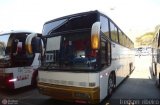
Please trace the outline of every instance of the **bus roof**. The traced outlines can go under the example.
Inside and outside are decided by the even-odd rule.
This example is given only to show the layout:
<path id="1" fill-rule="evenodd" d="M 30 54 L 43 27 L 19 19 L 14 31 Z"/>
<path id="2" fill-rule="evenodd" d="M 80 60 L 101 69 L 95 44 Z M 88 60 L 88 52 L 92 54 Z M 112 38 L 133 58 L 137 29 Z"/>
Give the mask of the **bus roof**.
<path id="1" fill-rule="evenodd" d="M 50 20 L 44 23 L 44 25 L 58 20 L 67 19 L 74 17 L 83 16 L 81 15 L 86 15 L 90 14 L 95 13 L 102 15 L 106 17 L 114 23 L 115 23 L 114 21 L 105 14 L 98 10 L 94 10 L 94 11 L 83 12 L 69 15 L 60 17 L 55 19 Z M 115 24 L 117 26 L 118 28 L 117 24 Z M 123 30 L 122 32 L 124 33 Z"/>
<path id="2" fill-rule="evenodd" d="M 58 18 L 48 21 L 43 24 L 45 24 L 59 20 L 69 18 L 78 16 L 83 15 L 85 15 L 93 13 L 101 13 L 97 10 L 93 11 L 91 11 L 78 13 L 70 15 L 59 17 L 61 18 Z"/>
<path id="3" fill-rule="evenodd" d="M 76 17 L 90 14 L 95 13 L 100 14 L 98 15 L 102 15 L 106 17 L 111 21 L 119 28 L 120 28 L 112 19 L 105 14 L 98 10 L 93 10 L 95 11 L 82 12 L 78 13 L 65 16 L 60 17 L 46 22 L 45 21 L 44 25 L 49 23 L 53 22 L 64 19 L 69 19 L 73 17 Z M 126 35 L 125 32 L 124 32 L 121 30 L 123 33 L 124 34 Z M 133 41 L 129 38 L 132 42 L 133 44 Z"/>

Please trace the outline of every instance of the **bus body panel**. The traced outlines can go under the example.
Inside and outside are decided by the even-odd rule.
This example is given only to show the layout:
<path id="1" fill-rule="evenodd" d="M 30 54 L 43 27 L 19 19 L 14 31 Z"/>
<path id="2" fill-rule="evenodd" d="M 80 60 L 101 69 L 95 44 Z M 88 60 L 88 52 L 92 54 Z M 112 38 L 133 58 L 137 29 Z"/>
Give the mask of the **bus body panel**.
<path id="1" fill-rule="evenodd" d="M 26 86 L 31 85 L 31 81 L 32 81 L 33 74 L 36 70 L 37 67 L 32 67 L 30 66 L 26 67 L 28 66 L 24 67 L 20 67 L 8 68 L 4 68 L 4 72 L 2 73 L 1 74 L 1 75 L 12 74 L 13 74 L 13 79 L 15 79 L 17 80 L 13 82 L 14 84 L 14 89 L 15 89 Z"/>
<path id="2" fill-rule="evenodd" d="M 124 72 L 122 71 L 125 70 L 121 68 L 123 67 L 124 68 L 125 67 L 125 63 L 128 61 L 124 60 L 123 62 L 123 60 L 125 57 L 126 56 L 125 53 L 125 49 L 122 49 L 121 46 L 114 43 L 111 45 L 112 49 L 112 62 L 111 67 L 112 71 L 115 71 L 116 77 L 116 86 L 123 80 L 124 76 Z M 122 57 L 123 59 L 121 59 Z"/>
<path id="3" fill-rule="evenodd" d="M 115 70 L 116 76 L 116 86 L 118 86 L 121 81 L 125 78 L 126 78 L 127 75 L 129 75 L 129 64 L 131 60 L 129 53 L 130 49 L 124 47 L 118 44 L 114 44 L 114 46 L 112 43 L 112 53 L 113 51 L 112 56 L 112 63 L 111 67 L 114 72 Z"/>
<path id="4" fill-rule="evenodd" d="M 100 101 L 102 101 L 107 95 L 108 83 L 108 79 L 111 69 L 107 68 L 109 69 L 106 69 L 100 72 Z M 109 70 L 110 70 L 110 71 L 109 72 Z"/>
<path id="5" fill-rule="evenodd" d="M 99 73 L 85 73 L 81 72 L 83 73 L 66 72 L 61 72 L 55 71 L 57 72 L 51 71 L 39 71 L 39 82 L 54 84 L 61 85 L 71 86 L 82 87 L 89 87 L 89 83 L 95 83 L 95 86 L 93 87 L 99 87 L 99 82 L 98 77 L 99 79 Z M 62 78 L 59 78 L 60 77 Z"/>
<path id="6" fill-rule="evenodd" d="M 122 81 L 122 79 L 123 81 L 125 77 L 129 75 L 129 63 L 132 62 L 132 58 L 128 59 L 128 58 L 130 55 L 129 51 L 130 51 L 129 49 L 124 47 L 120 45 L 118 45 L 114 43 L 111 44 L 112 50 L 112 62 L 111 66 L 110 66 L 107 68 L 106 68 L 100 72 L 100 100 L 102 101 L 108 94 L 107 95 L 108 84 L 108 80 L 109 76 L 112 71 L 115 71 L 116 79 L 116 86 L 118 86 Z M 133 56 L 132 53 L 131 55 Z"/>
<path id="7" fill-rule="evenodd" d="M 39 71 L 39 80 L 38 85 L 40 93 L 51 96 L 56 99 L 68 101 L 84 101 L 90 103 L 98 103 L 99 101 L 99 80 L 99 73 L 81 73 L 67 72 L 43 71 Z M 88 99 L 83 99 L 86 98 Z"/>
<path id="8" fill-rule="evenodd" d="M 40 61 L 37 60 L 40 54 L 36 54 L 36 57 L 34 59 L 34 64 L 33 62 L 32 66 L 19 67 L 7 68 L 0 68 L 0 73 L 1 71 L 0 75 L 2 76 L 8 74 L 13 74 L 13 79 L 17 79 L 14 83 L 13 81 L 14 85 L 14 89 L 15 89 L 26 86 L 32 85 L 33 76 L 36 76 L 34 75 L 33 75 L 36 71 L 37 73 L 37 69 L 40 65 Z M 2 87 L 4 87 L 3 85 Z"/>

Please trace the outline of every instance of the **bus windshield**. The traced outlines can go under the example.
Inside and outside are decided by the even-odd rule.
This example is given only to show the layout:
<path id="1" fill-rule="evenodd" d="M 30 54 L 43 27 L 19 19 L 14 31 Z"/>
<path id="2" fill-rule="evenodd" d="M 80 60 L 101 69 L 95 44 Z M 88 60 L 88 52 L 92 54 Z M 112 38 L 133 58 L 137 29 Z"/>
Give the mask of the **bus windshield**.
<path id="1" fill-rule="evenodd" d="M 48 67 L 49 69 L 62 70 L 66 69 L 71 70 L 75 69 L 78 70 L 86 70 L 95 69 L 97 65 L 97 53 L 96 51 L 91 49 L 90 34 L 91 34 L 90 31 L 83 31 L 79 32 L 75 32 L 62 34 L 57 34 L 53 36 L 47 38 L 45 58 L 45 62 L 44 65 L 48 65 Z"/>

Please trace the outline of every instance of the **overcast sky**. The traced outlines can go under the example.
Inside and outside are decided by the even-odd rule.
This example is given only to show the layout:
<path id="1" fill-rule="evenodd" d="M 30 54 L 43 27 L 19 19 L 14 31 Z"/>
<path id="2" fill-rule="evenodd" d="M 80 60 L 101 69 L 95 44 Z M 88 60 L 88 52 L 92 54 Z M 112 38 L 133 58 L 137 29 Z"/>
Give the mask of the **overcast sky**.
<path id="1" fill-rule="evenodd" d="M 94 10 L 98 10 L 109 16 L 133 41 L 137 36 L 153 30 L 156 25 L 160 24 L 160 0 L 0 0 L 0 32 L 3 32 L 11 30 L 28 30 L 36 32 L 42 32 L 43 24 L 47 21 L 60 17 L 67 15 L 76 13 L 89 11 Z"/>

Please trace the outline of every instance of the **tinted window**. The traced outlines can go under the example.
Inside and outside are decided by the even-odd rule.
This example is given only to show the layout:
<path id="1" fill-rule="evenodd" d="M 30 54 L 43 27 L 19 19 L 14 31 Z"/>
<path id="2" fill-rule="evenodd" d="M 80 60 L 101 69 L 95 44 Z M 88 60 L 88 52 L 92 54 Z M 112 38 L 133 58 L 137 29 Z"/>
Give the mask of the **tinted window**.
<path id="1" fill-rule="evenodd" d="M 110 27 L 111 35 L 111 39 L 116 42 L 118 42 L 118 37 L 117 28 L 111 21 L 110 23 Z"/>
<path id="2" fill-rule="evenodd" d="M 0 36 L 0 56 L 4 55 L 2 56 L 4 56 L 6 52 L 5 49 L 6 51 L 8 40 L 10 36 L 9 34 L 5 34 L 5 35 Z"/>
<path id="3" fill-rule="evenodd" d="M 66 22 L 68 20 L 66 19 L 61 19 L 63 20 L 59 20 L 54 22 L 48 23 L 43 26 L 43 30 L 42 33 L 43 35 L 47 35 L 50 31 L 56 28 L 58 28 L 58 26 L 60 26 Z"/>
<path id="4" fill-rule="evenodd" d="M 43 28 L 43 32 L 42 34 L 44 35 L 51 34 L 59 32 L 74 30 L 80 29 L 91 28 L 94 22 L 96 22 L 98 20 L 97 13 L 92 13 L 88 14 L 80 15 L 69 17 L 64 18 L 66 19 L 54 21 L 49 23 L 46 23 Z"/>
<path id="5" fill-rule="evenodd" d="M 160 47 L 160 31 L 159 29 L 158 38 L 158 47 Z"/>
<path id="6" fill-rule="evenodd" d="M 123 43 L 124 39 L 123 41 L 123 35 L 122 31 L 119 30 L 119 42 L 121 45 L 125 45 Z"/>
<path id="7" fill-rule="evenodd" d="M 108 22 L 108 18 L 101 16 L 100 17 L 101 26 L 101 30 L 108 38 L 109 36 L 109 31 Z"/>
<path id="8" fill-rule="evenodd" d="M 126 48 L 127 46 L 127 38 L 123 33 L 124 45 Z"/>

